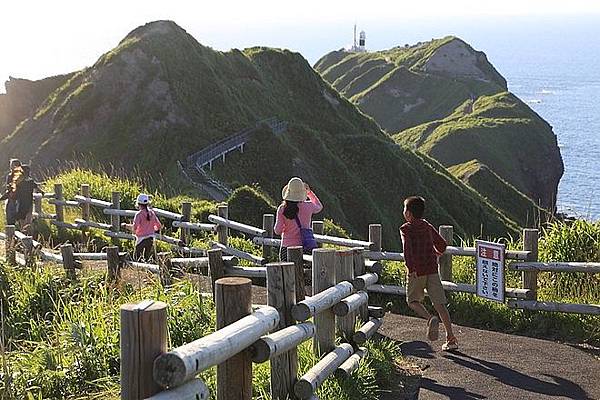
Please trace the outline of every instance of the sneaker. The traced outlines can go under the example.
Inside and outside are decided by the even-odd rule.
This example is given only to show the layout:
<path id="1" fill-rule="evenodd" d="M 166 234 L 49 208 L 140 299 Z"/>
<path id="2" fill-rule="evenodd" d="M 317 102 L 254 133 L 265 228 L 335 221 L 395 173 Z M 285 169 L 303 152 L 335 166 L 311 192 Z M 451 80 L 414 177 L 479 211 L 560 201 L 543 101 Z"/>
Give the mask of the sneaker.
<path id="1" fill-rule="evenodd" d="M 434 341 L 438 340 L 439 334 L 439 321 L 438 317 L 434 316 L 429 319 L 428 323 L 427 332 L 427 336 L 430 341 Z"/>
<path id="2" fill-rule="evenodd" d="M 442 350 L 445 351 L 453 351 L 458 350 L 458 343 L 456 337 L 450 337 L 452 338 L 448 338 L 446 342 L 442 345 Z"/>

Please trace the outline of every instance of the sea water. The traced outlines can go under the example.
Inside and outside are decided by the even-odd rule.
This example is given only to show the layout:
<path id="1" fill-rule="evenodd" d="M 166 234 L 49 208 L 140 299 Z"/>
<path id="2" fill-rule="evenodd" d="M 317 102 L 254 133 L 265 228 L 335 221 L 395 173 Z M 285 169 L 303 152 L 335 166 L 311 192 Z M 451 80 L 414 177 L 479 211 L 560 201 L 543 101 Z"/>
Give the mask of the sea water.
<path id="1" fill-rule="evenodd" d="M 511 46 L 499 45 L 486 51 L 490 56 L 491 61 L 507 80 L 509 89 L 526 103 L 553 127 L 565 166 L 565 172 L 559 184 L 557 202 L 559 211 L 575 216 L 592 220 L 600 220 L 600 40 L 600 24 L 593 26 L 579 24 L 563 30 L 540 27 L 542 31 L 523 37 L 521 41 L 514 41 Z"/>
<path id="2" fill-rule="evenodd" d="M 565 171 L 558 188 L 557 200 L 558 210 L 571 215 L 594 220 L 600 220 L 600 16 L 590 15 L 559 15 L 547 17 L 519 16 L 503 17 L 485 16 L 463 18 L 455 16 L 415 22 L 407 21 L 390 25 L 370 25 L 366 27 L 368 36 L 368 47 L 372 49 L 384 49 L 399 45 L 452 35 L 462 38 L 477 50 L 485 52 L 489 60 L 506 79 L 510 90 L 525 102 L 552 126 L 558 141 L 565 167 Z"/>

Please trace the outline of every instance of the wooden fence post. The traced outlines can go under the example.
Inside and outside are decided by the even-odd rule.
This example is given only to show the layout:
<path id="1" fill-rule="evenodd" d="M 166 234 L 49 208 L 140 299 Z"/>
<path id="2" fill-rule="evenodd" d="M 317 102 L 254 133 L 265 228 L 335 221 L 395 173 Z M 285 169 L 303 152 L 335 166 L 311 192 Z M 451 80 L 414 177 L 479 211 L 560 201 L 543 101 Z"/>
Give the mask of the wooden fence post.
<path id="1" fill-rule="evenodd" d="M 57 227 L 57 229 L 59 240 L 65 236 L 66 231 L 64 227 L 59 225 L 64 223 L 64 206 L 61 204 L 55 204 L 55 208 L 56 220 L 59 224 Z M 55 183 L 54 188 L 54 199 L 61 202 L 64 201 L 63 191 L 63 187 L 62 183 Z"/>
<path id="2" fill-rule="evenodd" d="M 42 220 L 41 215 L 43 215 L 43 205 L 42 207 L 43 196 L 39 195 L 33 197 L 34 205 L 33 203 L 34 209 L 34 213 L 38 216 L 32 219 L 31 228 L 32 235 L 34 239 L 38 239 L 39 235 L 39 228 Z"/>
<path id="3" fill-rule="evenodd" d="M 538 261 L 538 249 L 539 231 L 536 229 L 523 229 L 523 250 L 531 252 L 526 261 Z M 538 271 L 523 271 L 522 275 L 523 289 L 531 289 L 531 296 L 530 300 L 537 300 L 537 283 Z"/>
<path id="4" fill-rule="evenodd" d="M 217 330 L 222 328 L 246 316 L 251 314 L 251 280 L 246 278 L 231 277 L 218 279 L 215 283 L 215 302 L 217 321 Z M 217 366 L 217 400 L 252 400 L 252 364 L 250 352 L 245 350 L 230 358 Z"/>
<path id="5" fill-rule="evenodd" d="M 453 258 L 451 254 L 443 254 L 439 259 L 439 271 L 441 280 L 446 281 L 452 281 L 453 277 L 452 268 L 453 270 L 452 262 L 452 258 Z M 448 246 L 453 246 L 453 226 L 449 225 L 440 225 L 439 228 L 439 233 L 446 242 Z"/>
<path id="6" fill-rule="evenodd" d="M 305 299 L 305 277 L 304 273 L 303 250 L 303 246 L 291 246 L 287 248 L 287 258 L 288 262 L 294 263 L 295 267 L 295 277 L 296 281 L 295 285 L 296 295 L 296 302 L 299 302 Z"/>
<path id="7" fill-rule="evenodd" d="M 119 250 L 118 246 L 110 246 L 106 248 L 107 256 L 107 266 L 108 272 L 107 276 L 109 281 L 112 282 L 119 281 L 121 273 L 120 272 L 121 263 L 119 254 Z"/>
<path id="8" fill-rule="evenodd" d="M 374 247 L 373 251 L 377 251 L 378 252 L 382 251 L 382 225 L 380 224 L 370 224 L 369 227 L 369 241 L 373 243 Z"/>
<path id="9" fill-rule="evenodd" d="M 263 214 L 263 228 L 267 233 L 265 237 L 269 238 L 273 238 L 274 234 L 274 230 L 275 216 L 272 214 Z M 273 254 L 271 246 L 263 245 L 262 248 L 262 258 L 269 259 Z"/>
<path id="10" fill-rule="evenodd" d="M 82 220 L 86 221 L 86 222 L 90 220 L 90 204 L 86 202 L 80 203 L 81 211 L 81 216 Z M 89 184 L 81 184 L 80 190 L 81 196 L 82 196 L 89 200 L 90 198 L 90 188 Z M 82 242 L 88 249 L 87 241 L 88 243 L 88 236 L 89 228 L 84 226 L 81 227 L 82 237 Z"/>
<path id="11" fill-rule="evenodd" d="M 336 283 L 344 281 L 352 282 L 354 278 L 354 252 L 351 250 L 343 250 L 336 253 Z M 336 322 L 337 330 L 346 340 L 350 341 L 352 338 L 354 333 L 355 319 L 355 313 L 352 312 L 347 315 L 342 317 L 336 317 Z"/>
<path id="12" fill-rule="evenodd" d="M 21 243 L 23 244 L 23 252 L 25 263 L 25 267 L 29 268 L 34 269 L 36 268 L 35 257 L 33 242 L 33 238 L 31 236 L 27 236 L 21 239 Z"/>
<path id="13" fill-rule="evenodd" d="M 330 287 L 335 285 L 335 250 L 329 249 L 313 249 L 312 281 L 313 291 L 313 296 Z M 316 331 L 313 341 L 314 352 L 319 356 L 332 351 L 335 347 L 335 316 L 331 308 L 320 313 L 314 317 L 314 323 Z"/>
<path id="14" fill-rule="evenodd" d="M 182 220 L 184 222 L 190 222 L 191 220 L 192 206 L 191 202 L 183 202 L 181 208 L 183 217 Z M 191 239 L 191 230 L 188 228 L 180 228 L 180 239 L 183 243 L 188 244 Z"/>
<path id="15" fill-rule="evenodd" d="M 70 244 L 64 244 L 60 246 L 61 251 L 61 255 L 63 260 L 63 267 L 68 278 L 73 280 L 76 276 L 75 269 L 75 263 L 73 246 Z"/>
<path id="16" fill-rule="evenodd" d="M 34 205 L 33 203 L 34 208 L 33 211 L 39 215 L 43 214 L 43 208 L 42 206 L 43 196 L 40 194 L 36 196 L 34 196 Z"/>
<path id="17" fill-rule="evenodd" d="M 15 225 L 6 225 L 5 228 L 6 242 L 5 246 L 6 256 L 7 263 L 12 266 L 16 265 L 16 250 Z"/>
<path id="18" fill-rule="evenodd" d="M 355 277 L 363 275 L 366 273 L 366 268 L 364 256 L 364 248 L 353 248 L 354 270 L 354 275 Z M 362 321 L 365 322 L 369 321 L 368 310 L 368 305 L 364 305 L 359 308 L 359 316 Z"/>
<path id="19" fill-rule="evenodd" d="M 223 254 L 221 249 L 212 249 L 208 251 L 208 261 L 209 271 L 213 296 L 214 299 L 215 293 L 215 285 L 216 281 L 224 276 L 224 269 Z"/>
<path id="20" fill-rule="evenodd" d="M 138 304 L 123 304 L 120 309 L 121 317 L 120 346 L 121 362 L 121 400 L 141 400 L 160 392 L 162 388 L 153 380 L 153 364 L 155 359 L 167 351 L 167 305 L 162 302 L 146 300 Z"/>
<path id="21" fill-rule="evenodd" d="M 291 314 L 292 307 L 296 304 L 295 275 L 295 265 L 290 262 L 285 263 L 275 263 L 267 264 L 266 268 L 267 272 L 267 304 L 278 310 L 280 318 L 279 324 L 276 330 L 285 328 L 294 324 L 295 322 Z M 293 393 L 293 389 L 297 376 L 297 348 L 293 348 L 287 352 L 275 357 L 270 360 L 271 374 L 270 386 L 271 390 L 271 395 L 274 400 L 287 400 Z"/>
<path id="22" fill-rule="evenodd" d="M 312 225 L 311 226 L 314 234 L 323 235 L 324 231 L 324 222 L 322 221 L 312 221 Z M 318 247 L 322 247 L 322 243 L 318 243 Z"/>
<path id="23" fill-rule="evenodd" d="M 219 225 L 217 227 L 217 241 L 222 244 L 226 246 L 228 245 L 228 227 Z M 228 204 L 219 204 L 218 207 L 218 216 L 223 218 L 228 219 Z"/>
<path id="24" fill-rule="evenodd" d="M 120 231 L 120 215 L 112 214 L 110 218 L 111 220 L 111 231 L 116 233 Z M 117 191 L 113 191 L 111 198 L 111 209 L 120 209 L 120 200 L 121 194 Z M 118 246 L 120 244 L 120 240 L 117 238 L 113 238 L 112 243 Z"/>

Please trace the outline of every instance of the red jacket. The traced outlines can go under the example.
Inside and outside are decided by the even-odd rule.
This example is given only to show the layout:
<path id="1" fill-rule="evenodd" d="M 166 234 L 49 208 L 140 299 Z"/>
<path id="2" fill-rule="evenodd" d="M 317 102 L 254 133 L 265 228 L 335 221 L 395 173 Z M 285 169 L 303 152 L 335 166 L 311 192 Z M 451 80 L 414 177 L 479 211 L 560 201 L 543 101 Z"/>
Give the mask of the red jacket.
<path id="1" fill-rule="evenodd" d="M 423 219 L 417 219 L 412 222 L 408 222 L 400 227 L 400 232 L 403 244 L 405 263 L 410 273 L 416 272 L 417 276 L 420 276 L 438 273 L 438 258 L 445 250 L 447 246 L 445 241 L 431 224 Z"/>

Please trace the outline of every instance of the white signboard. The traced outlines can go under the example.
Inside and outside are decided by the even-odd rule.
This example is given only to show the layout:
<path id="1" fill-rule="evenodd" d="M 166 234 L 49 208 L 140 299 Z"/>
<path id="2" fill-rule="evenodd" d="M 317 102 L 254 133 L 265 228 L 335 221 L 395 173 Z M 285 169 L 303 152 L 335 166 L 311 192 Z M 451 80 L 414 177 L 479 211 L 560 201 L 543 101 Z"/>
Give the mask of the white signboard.
<path id="1" fill-rule="evenodd" d="M 476 247 L 477 279 L 476 285 L 477 289 L 477 296 L 491 300 L 504 303 L 505 298 L 505 285 L 504 274 L 505 252 L 505 245 L 501 244 L 476 240 Z"/>

